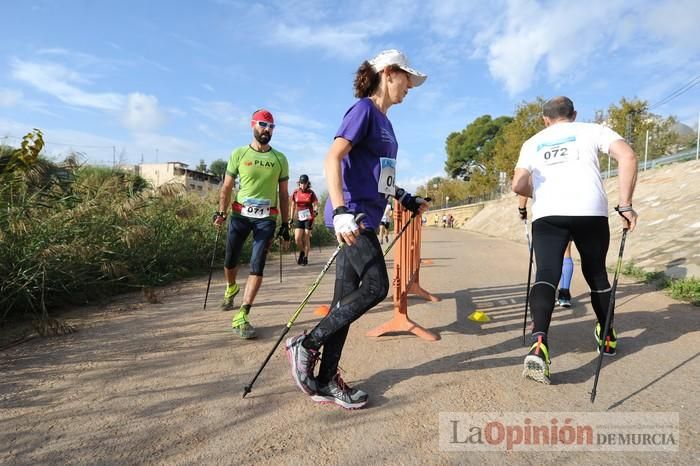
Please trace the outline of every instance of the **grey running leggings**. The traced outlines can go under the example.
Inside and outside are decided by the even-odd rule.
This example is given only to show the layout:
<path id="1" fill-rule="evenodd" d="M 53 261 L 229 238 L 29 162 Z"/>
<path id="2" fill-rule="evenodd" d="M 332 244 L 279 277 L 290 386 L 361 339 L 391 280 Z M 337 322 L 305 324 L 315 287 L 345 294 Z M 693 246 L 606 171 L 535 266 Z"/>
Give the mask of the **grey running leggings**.
<path id="1" fill-rule="evenodd" d="M 591 290 L 591 302 L 599 322 L 604 324 L 611 296 L 611 289 L 605 265 L 610 237 L 607 217 L 597 216 L 549 216 L 538 219 L 532 223 L 533 244 L 537 267 L 535 282 L 532 286 L 529 297 L 534 324 L 533 333 L 540 332 L 548 333 L 555 300 L 556 287 L 561 276 L 563 257 L 568 241 L 572 239 L 580 255 L 582 273 Z"/>
<path id="2" fill-rule="evenodd" d="M 318 378 L 320 384 L 328 383 L 338 370 L 338 365 L 350 325 L 367 311 L 385 299 L 389 289 L 389 281 L 382 250 L 374 230 L 364 229 L 354 245 L 342 249 L 336 260 L 336 274 L 334 294 L 330 311 L 316 326 L 306 338 L 304 345 L 310 348 L 319 349 L 323 345 L 323 353 Z"/>

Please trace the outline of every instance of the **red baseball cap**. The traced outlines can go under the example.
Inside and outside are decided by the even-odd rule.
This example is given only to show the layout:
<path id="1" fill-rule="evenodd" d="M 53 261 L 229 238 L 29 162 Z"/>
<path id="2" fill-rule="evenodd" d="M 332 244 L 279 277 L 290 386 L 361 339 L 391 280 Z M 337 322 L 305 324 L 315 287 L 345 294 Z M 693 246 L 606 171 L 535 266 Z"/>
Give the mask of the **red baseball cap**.
<path id="1" fill-rule="evenodd" d="M 271 113 L 267 110 L 263 109 L 258 110 L 253 113 L 252 118 L 251 126 L 253 126 L 255 121 L 264 121 L 270 123 L 274 123 L 274 119 Z"/>

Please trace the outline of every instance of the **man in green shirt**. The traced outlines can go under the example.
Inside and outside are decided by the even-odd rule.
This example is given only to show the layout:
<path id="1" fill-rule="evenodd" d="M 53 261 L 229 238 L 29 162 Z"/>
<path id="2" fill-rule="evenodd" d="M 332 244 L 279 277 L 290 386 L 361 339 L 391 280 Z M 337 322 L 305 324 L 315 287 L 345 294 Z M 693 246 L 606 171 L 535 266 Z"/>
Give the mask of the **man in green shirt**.
<path id="1" fill-rule="evenodd" d="M 289 209 L 288 181 L 289 175 L 287 158 L 269 145 L 275 126 L 273 116 L 268 110 L 260 109 L 253 114 L 251 122 L 254 137 L 250 144 L 234 150 L 229 160 L 223 185 L 220 194 L 219 209 L 214 216 L 214 224 L 218 229 L 224 224 L 229 203 L 232 208 L 227 244 L 224 268 L 227 285 L 222 306 L 222 310 L 234 310 L 233 300 L 240 288 L 236 281 L 241 251 L 249 234 L 253 232 L 253 246 L 250 264 L 250 270 L 245 289 L 242 304 L 238 313 L 234 315 L 231 325 L 234 333 L 244 339 L 255 338 L 255 331 L 249 320 L 250 310 L 262 282 L 266 257 L 273 239 L 277 216 L 281 215 L 281 223 L 277 236 L 283 238 L 286 243 L 290 238 L 287 220 Z M 234 202 L 230 204 L 231 195 L 236 177 L 239 177 L 239 189 L 235 196 Z"/>

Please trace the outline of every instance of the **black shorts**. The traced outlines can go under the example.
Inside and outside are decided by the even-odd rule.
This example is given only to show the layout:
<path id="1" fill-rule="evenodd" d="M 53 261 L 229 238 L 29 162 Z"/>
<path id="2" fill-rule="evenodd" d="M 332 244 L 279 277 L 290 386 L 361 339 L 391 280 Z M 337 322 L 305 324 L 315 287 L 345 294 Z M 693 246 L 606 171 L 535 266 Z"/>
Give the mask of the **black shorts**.
<path id="1" fill-rule="evenodd" d="M 262 276 L 268 251 L 274 237 L 276 221 L 269 219 L 252 219 L 241 216 L 231 216 L 228 235 L 224 266 L 229 269 L 236 267 L 238 264 L 244 243 L 252 231 L 253 235 L 253 244 L 250 262 L 250 275 Z"/>
<path id="2" fill-rule="evenodd" d="M 392 222 L 382 222 L 384 221 L 380 222 L 380 225 L 383 226 L 388 229 L 390 228 L 390 223 Z"/>
<path id="3" fill-rule="evenodd" d="M 296 220 L 294 223 L 294 227 L 295 229 L 299 229 L 312 230 L 313 228 L 313 219 L 308 219 L 306 220 Z"/>

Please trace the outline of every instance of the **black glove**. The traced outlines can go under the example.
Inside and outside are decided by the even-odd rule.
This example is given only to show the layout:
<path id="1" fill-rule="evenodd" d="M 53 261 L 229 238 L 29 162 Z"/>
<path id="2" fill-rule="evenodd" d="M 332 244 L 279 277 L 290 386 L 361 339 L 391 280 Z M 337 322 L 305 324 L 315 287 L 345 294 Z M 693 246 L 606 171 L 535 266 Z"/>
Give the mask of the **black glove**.
<path id="1" fill-rule="evenodd" d="M 284 241 L 289 241 L 290 239 L 289 225 L 288 224 L 283 222 L 280 226 L 277 233 L 277 238 L 281 237 Z"/>
<path id="2" fill-rule="evenodd" d="M 397 188 L 395 194 L 395 198 L 399 201 L 402 206 L 413 213 L 418 213 L 421 204 L 425 204 L 426 200 L 419 196 L 414 196 L 407 192 L 401 188 Z"/>
<path id="3" fill-rule="evenodd" d="M 527 218 L 527 208 L 525 207 L 519 207 L 518 210 L 520 217 L 521 220 L 526 220 Z"/>

